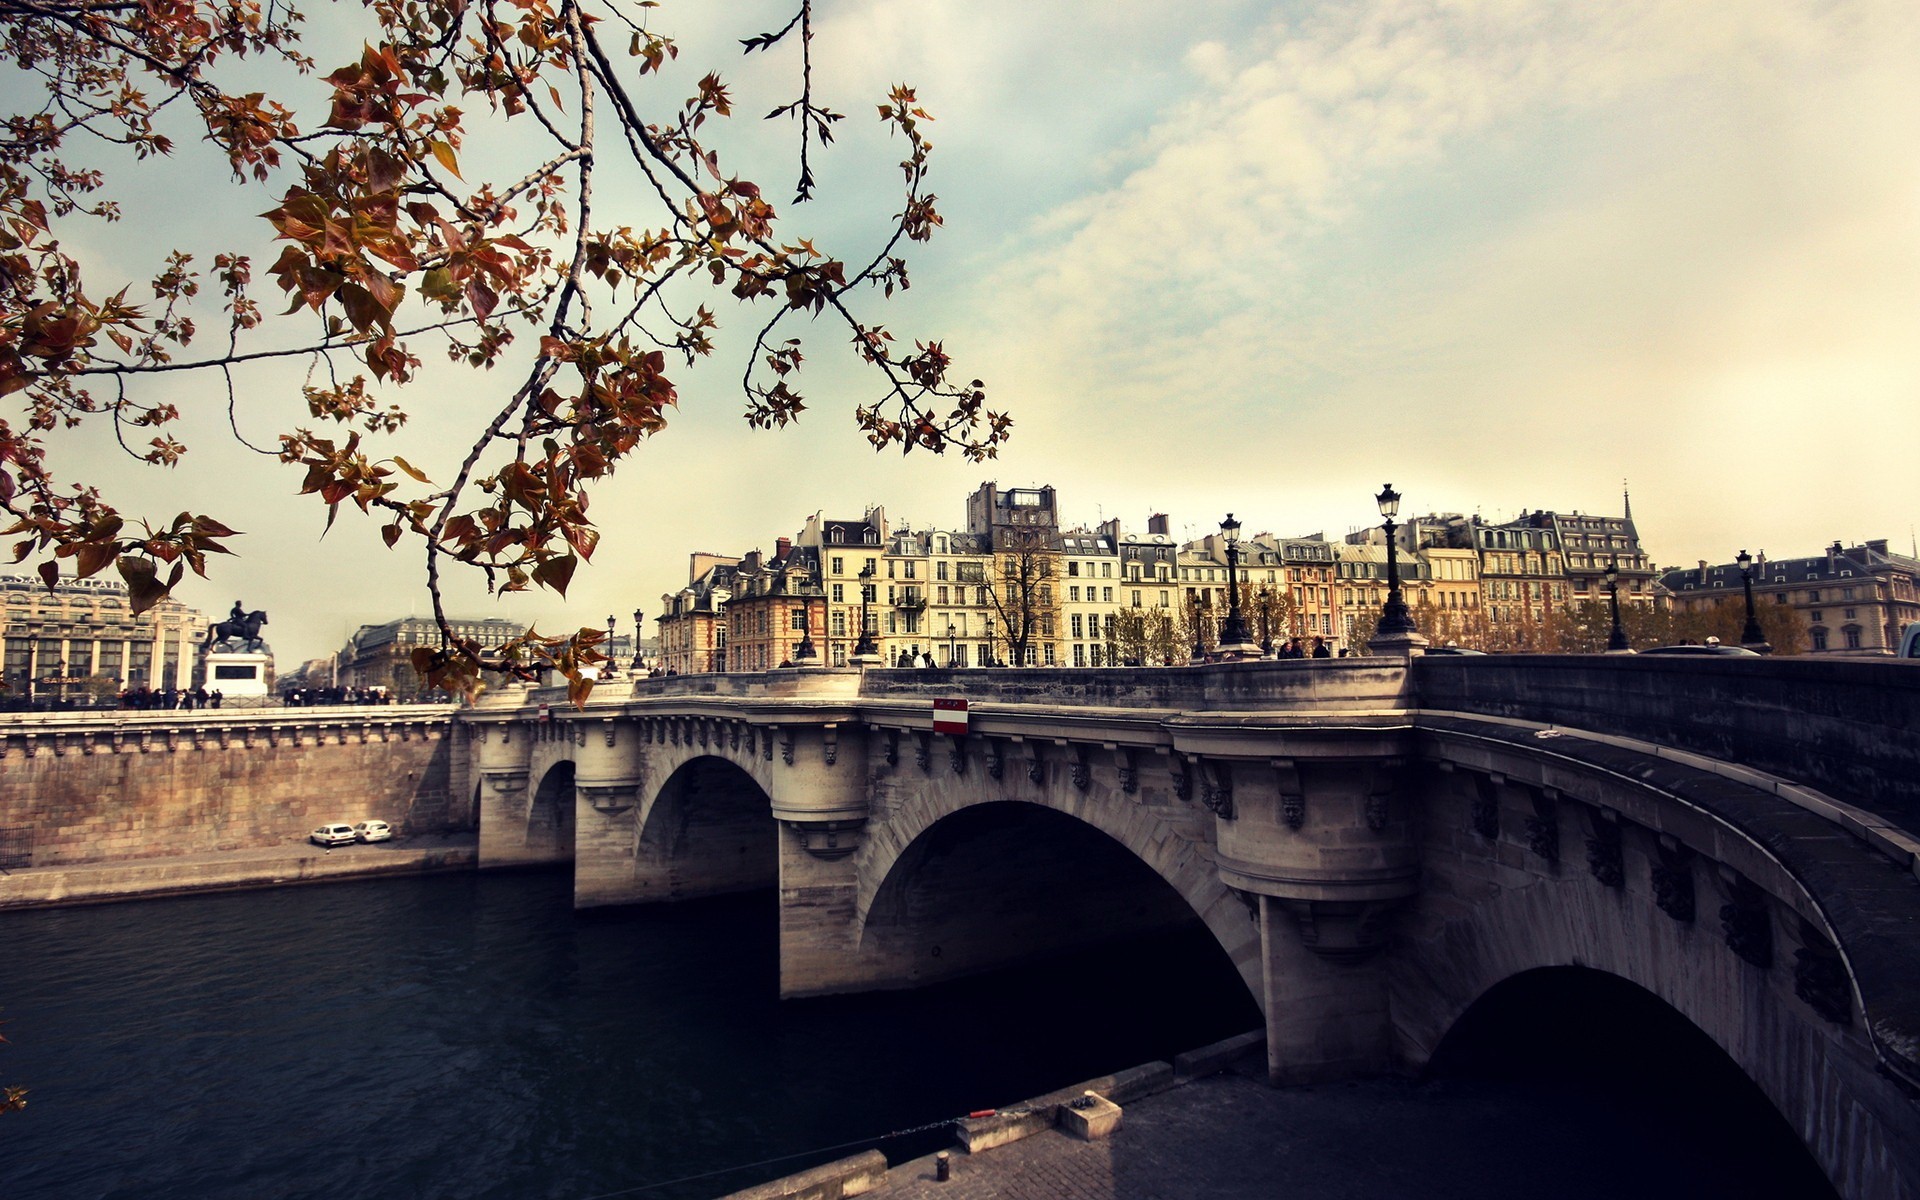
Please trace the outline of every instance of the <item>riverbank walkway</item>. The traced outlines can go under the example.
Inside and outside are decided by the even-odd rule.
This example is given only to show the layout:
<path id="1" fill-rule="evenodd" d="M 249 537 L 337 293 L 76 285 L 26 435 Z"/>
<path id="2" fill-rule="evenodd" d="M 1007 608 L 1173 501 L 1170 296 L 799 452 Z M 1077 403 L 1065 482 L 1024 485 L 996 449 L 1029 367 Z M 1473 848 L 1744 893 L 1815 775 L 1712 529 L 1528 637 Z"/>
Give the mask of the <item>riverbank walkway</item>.
<path id="1" fill-rule="evenodd" d="M 1124 1101 L 1119 1125 L 1107 1138 L 1087 1142 L 1055 1125 L 980 1152 L 949 1151 L 950 1179 L 940 1182 L 933 1154 L 862 1175 L 854 1166 L 861 1158 L 885 1168 L 876 1151 L 733 1194 L 725 1200 L 794 1200 L 862 1194 L 881 1200 L 1362 1200 L 1408 1197 L 1430 1200 L 1483 1200 L 1548 1195 L 1560 1200 L 1615 1200 L 1622 1195 L 1761 1195 L 1763 1191 L 1719 1191 L 1724 1166 L 1710 1152 L 1691 1157 L 1682 1147 L 1652 1162 L 1621 1150 L 1661 1145 L 1671 1116 L 1662 1109 L 1643 1116 L 1614 1098 L 1570 1086 L 1495 1084 L 1469 1079 L 1377 1078 L 1314 1086 L 1271 1088 L 1264 1080 L 1264 1055 L 1256 1049 L 1215 1074 L 1184 1076 Z M 837 1174 L 856 1183 L 845 1191 L 828 1179 Z M 1516 1135 L 1516 1104 L 1530 1115 Z M 1647 1170 L 1661 1174 L 1660 1185 L 1647 1185 Z"/>
<path id="2" fill-rule="evenodd" d="M 479 857 L 476 833 L 405 836 L 389 842 L 323 848 L 303 839 L 278 846 L 79 864 L 0 869 L 0 911 L 14 909 L 331 881 L 361 877 L 475 869 Z"/>

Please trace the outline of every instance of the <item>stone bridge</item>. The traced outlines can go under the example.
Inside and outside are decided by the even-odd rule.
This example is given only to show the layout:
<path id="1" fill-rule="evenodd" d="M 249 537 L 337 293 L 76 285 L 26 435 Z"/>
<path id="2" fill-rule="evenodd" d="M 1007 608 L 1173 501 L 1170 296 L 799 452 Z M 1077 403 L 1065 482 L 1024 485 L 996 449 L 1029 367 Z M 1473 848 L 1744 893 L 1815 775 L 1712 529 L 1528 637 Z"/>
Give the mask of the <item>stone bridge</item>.
<path id="1" fill-rule="evenodd" d="M 789 671 L 644 680 L 571 710 L 557 693 L 509 691 L 462 716 L 465 769 L 480 816 L 482 865 L 573 859 L 578 906 L 625 904 L 778 887 L 782 993 L 792 996 L 911 986 L 1194 920 L 1204 922 L 1265 1013 L 1270 1077 L 1282 1083 L 1422 1066 L 1461 1016 L 1490 990 L 1570 966 L 1618 977 L 1650 993 L 1714 1040 L 1782 1112 L 1844 1197 L 1920 1198 L 1920 668 L 1901 664 L 1603 657 L 1460 658 L 1283 661 L 1157 670 Z M 934 699 L 969 700 L 964 732 L 935 732 Z"/>

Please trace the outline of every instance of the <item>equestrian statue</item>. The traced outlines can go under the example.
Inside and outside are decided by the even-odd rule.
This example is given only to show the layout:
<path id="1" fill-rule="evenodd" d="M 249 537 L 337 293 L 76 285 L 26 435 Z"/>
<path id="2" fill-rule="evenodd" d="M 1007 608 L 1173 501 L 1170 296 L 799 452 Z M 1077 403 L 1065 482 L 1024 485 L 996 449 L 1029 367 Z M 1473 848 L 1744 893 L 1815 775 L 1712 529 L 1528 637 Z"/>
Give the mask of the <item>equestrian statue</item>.
<path id="1" fill-rule="evenodd" d="M 227 620 L 214 623 L 208 628 L 205 647 L 214 647 L 230 641 L 240 643 L 244 652 L 258 652 L 264 648 L 264 643 L 260 637 L 260 629 L 269 622 L 265 610 L 245 611 L 240 602 L 236 599 Z"/>

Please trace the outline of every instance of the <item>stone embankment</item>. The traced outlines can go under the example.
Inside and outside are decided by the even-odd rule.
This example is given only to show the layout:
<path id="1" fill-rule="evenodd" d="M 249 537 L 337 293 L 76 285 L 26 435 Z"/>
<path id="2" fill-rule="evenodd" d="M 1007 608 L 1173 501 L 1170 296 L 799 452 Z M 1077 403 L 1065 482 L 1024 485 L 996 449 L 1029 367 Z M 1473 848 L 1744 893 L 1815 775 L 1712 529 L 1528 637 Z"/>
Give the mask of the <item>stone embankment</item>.
<path id="1" fill-rule="evenodd" d="M 0 721 L 0 908 L 293 882 L 347 876 L 473 866 L 475 814 L 462 754 L 453 753 L 452 709 L 444 704 L 339 708 L 8 714 Z M 322 823 L 385 819 L 402 837 L 395 843 L 327 851 L 305 840 Z"/>
<path id="2" fill-rule="evenodd" d="M 477 868 L 477 836 L 471 833 L 414 835 L 388 843 L 341 846 L 330 850 L 308 843 L 218 852 L 81 864 L 0 870 L 0 910 L 102 902 L 218 890 L 232 890 Z"/>

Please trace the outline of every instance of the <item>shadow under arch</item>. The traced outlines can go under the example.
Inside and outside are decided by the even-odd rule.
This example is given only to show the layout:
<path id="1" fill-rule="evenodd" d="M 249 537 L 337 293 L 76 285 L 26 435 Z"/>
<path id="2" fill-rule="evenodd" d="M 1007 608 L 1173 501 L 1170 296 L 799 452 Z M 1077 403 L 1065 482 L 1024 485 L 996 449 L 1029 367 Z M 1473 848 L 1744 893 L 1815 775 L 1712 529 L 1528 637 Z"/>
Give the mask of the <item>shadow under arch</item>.
<path id="1" fill-rule="evenodd" d="M 1234 1032 L 1257 1025 L 1260 1011 L 1239 964 L 1183 894 L 1119 840 L 1091 824 L 1051 808 L 1018 801 L 988 801 L 945 815 L 923 830 L 894 860 L 869 903 L 861 931 L 860 952 L 892 963 L 897 986 L 914 986 L 1146 940 L 1182 940 L 1200 945 L 1207 987 L 1227 994 L 1228 1004 L 1244 1000 L 1244 1021 Z M 1190 1003 L 1192 993 L 1157 980 L 1144 989 L 1175 1005 Z"/>
<path id="2" fill-rule="evenodd" d="M 528 848 L 551 852 L 558 859 L 572 859 L 575 847 L 575 764 L 569 760 L 553 763 L 541 778 L 529 804 L 526 825 L 526 844 Z"/>
<path id="3" fill-rule="evenodd" d="M 726 758 L 702 755 L 677 766 L 645 808 L 636 847 L 636 876 L 652 900 L 677 900 L 773 888 L 777 885 L 779 844 L 777 823 L 772 816 L 770 799 L 748 772 Z"/>
<path id="4" fill-rule="evenodd" d="M 1839 1196 L 1809 1149 L 1765 1093 L 1709 1035 L 1658 995 L 1618 975 L 1579 965 L 1529 969 L 1500 981 L 1477 998 L 1448 1030 L 1423 1071 L 1427 1077 L 1485 1079 L 1505 1084 L 1548 1089 L 1563 1102 L 1588 1106 L 1599 1122 L 1616 1122 L 1644 1145 L 1671 1148 L 1672 1162 L 1649 1165 L 1651 1176 L 1665 1172 L 1670 1190 L 1655 1189 L 1651 1195 L 1689 1195 L 1684 1175 L 1695 1172 L 1720 1196 L 1779 1196 L 1826 1200 Z"/>

